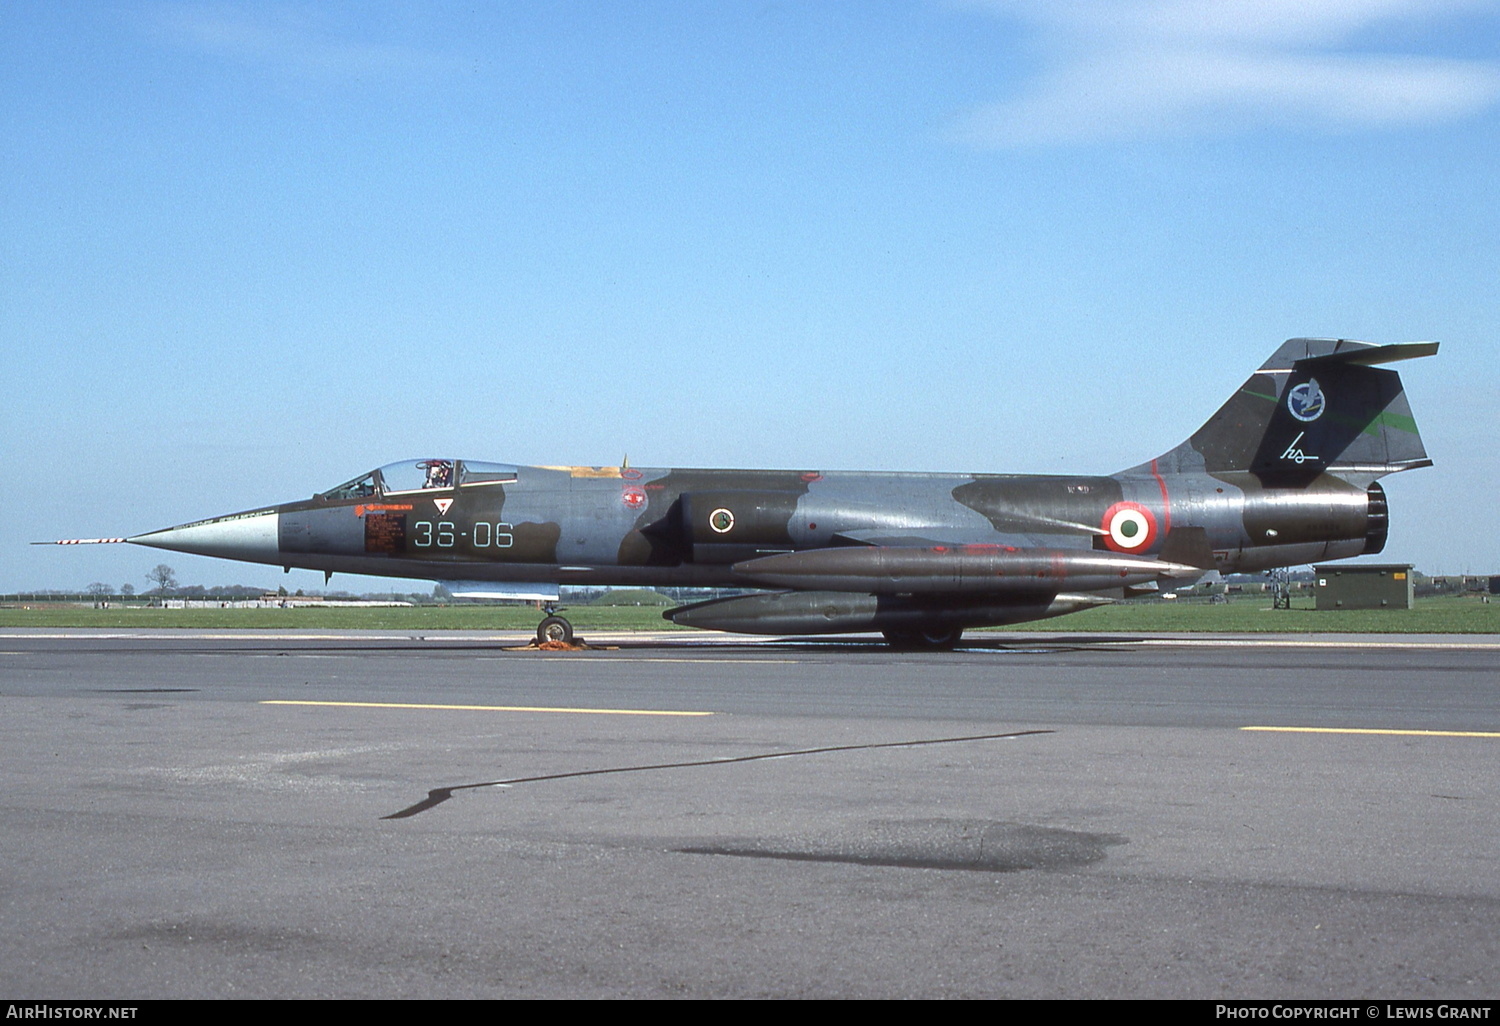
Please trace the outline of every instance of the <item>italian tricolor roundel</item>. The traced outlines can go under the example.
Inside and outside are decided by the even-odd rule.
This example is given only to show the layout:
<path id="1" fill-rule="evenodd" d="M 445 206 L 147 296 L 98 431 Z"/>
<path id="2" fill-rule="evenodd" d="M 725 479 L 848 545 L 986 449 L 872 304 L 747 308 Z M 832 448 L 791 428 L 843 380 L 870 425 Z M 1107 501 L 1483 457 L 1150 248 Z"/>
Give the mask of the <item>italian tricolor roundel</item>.
<path id="1" fill-rule="evenodd" d="M 1105 542 L 1108 548 L 1116 552 L 1133 553 L 1145 550 L 1153 543 L 1157 535 L 1157 525 L 1154 515 L 1143 506 L 1130 502 L 1119 502 L 1109 507 L 1104 514 L 1101 526 L 1106 533 Z"/>

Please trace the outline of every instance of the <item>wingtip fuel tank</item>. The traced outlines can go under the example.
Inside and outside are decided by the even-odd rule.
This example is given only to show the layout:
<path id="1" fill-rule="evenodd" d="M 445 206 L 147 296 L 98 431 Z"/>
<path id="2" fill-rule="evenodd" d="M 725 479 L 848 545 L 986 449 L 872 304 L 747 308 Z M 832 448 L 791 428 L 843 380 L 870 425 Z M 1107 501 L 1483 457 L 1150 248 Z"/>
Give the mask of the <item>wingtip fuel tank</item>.
<path id="1" fill-rule="evenodd" d="M 1059 593 L 1009 601 L 931 602 L 908 596 L 862 594 L 843 591 L 787 591 L 720 598 L 665 610 L 662 617 L 678 625 L 737 633 L 768 635 L 813 635 L 877 631 L 892 636 L 953 632 L 975 626 L 999 626 L 1045 619 L 1113 603 L 1115 599 L 1100 595 Z"/>
<path id="2" fill-rule="evenodd" d="M 841 547 L 770 555 L 734 564 L 732 571 L 754 585 L 816 590 L 886 594 L 1029 596 L 1067 591 L 1090 592 L 1138 585 L 1161 579 L 1200 577 L 1203 569 L 1141 556 L 1084 550 L 1052 549 L 979 544 L 971 545 L 918 547 L 877 546 Z"/>

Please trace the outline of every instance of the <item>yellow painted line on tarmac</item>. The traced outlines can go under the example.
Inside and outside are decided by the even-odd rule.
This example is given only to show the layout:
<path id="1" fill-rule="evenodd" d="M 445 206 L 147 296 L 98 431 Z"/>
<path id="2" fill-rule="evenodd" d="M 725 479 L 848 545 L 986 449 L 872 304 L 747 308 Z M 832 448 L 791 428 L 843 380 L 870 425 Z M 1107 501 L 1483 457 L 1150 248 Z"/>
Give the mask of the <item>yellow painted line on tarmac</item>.
<path id="1" fill-rule="evenodd" d="M 516 712 L 525 713 L 548 713 L 688 717 L 701 717 L 715 715 L 710 711 L 644 710 L 630 709 L 509 706 L 362 702 L 298 700 L 264 700 L 258 704 L 270 705 L 423 710 Z"/>
<path id="2" fill-rule="evenodd" d="M 1247 726 L 1239 728 L 1244 731 L 1333 734 L 1418 736 L 1496 738 L 1500 738 L 1500 731 L 1493 732 L 1473 731 L 1454 731 L 1411 729 L 1345 728 L 1315 727 L 1264 726 Z"/>

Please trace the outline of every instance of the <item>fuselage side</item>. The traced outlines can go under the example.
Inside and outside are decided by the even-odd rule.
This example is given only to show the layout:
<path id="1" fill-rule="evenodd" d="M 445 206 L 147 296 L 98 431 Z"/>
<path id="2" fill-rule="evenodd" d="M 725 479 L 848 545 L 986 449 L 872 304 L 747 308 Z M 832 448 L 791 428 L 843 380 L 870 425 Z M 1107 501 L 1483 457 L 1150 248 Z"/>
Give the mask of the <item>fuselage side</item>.
<path id="1" fill-rule="evenodd" d="M 431 481 L 391 481 L 372 475 L 371 484 L 138 536 L 136 543 L 233 559 L 333 572 L 432 579 L 628 585 L 745 586 L 730 567 L 749 558 L 835 546 L 1000 545 L 1031 549 L 1093 549 L 1155 557 L 1174 529 L 1202 528 L 1220 571 L 1250 570 L 1377 551 L 1384 534 L 1383 498 L 1329 474 L 1296 489 L 1268 489 L 1250 474 L 1162 473 L 1153 465 L 1109 477 L 562 467 L 513 467 L 465 480 L 463 461 L 452 461 L 457 472 Z"/>

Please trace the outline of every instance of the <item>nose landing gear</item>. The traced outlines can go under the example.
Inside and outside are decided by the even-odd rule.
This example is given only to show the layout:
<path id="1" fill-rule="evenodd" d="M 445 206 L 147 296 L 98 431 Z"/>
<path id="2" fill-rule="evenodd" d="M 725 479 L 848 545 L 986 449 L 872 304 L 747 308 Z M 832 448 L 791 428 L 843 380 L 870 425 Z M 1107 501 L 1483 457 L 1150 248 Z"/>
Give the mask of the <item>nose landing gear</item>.
<path id="1" fill-rule="evenodd" d="M 550 642 L 566 644 L 572 644 L 574 639 L 573 628 L 570 622 L 562 616 L 551 614 L 541 621 L 536 633 L 536 640 L 539 645 Z"/>
<path id="2" fill-rule="evenodd" d="M 569 620 L 558 614 L 558 606 L 553 602 L 548 602 L 541 606 L 546 615 L 537 628 L 535 644 L 542 645 L 552 642 L 571 646 L 574 642 L 574 634 L 573 627 Z"/>

